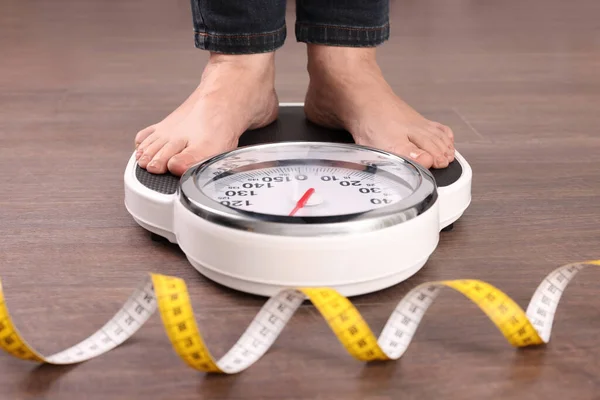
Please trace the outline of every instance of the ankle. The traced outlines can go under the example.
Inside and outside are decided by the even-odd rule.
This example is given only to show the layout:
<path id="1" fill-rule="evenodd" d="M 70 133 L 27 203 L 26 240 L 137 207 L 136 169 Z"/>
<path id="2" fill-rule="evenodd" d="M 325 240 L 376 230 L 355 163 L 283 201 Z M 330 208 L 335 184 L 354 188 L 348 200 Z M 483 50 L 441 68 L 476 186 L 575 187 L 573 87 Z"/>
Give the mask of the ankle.
<path id="1" fill-rule="evenodd" d="M 234 55 L 214 53 L 210 53 L 209 59 L 202 75 L 202 80 L 219 70 L 219 73 L 246 74 L 251 74 L 255 76 L 258 81 L 275 81 L 275 62 L 274 53 L 269 53 Z"/>
<path id="2" fill-rule="evenodd" d="M 268 53 L 248 54 L 233 55 L 229 54 L 224 54 L 211 52 L 209 57 L 208 64 L 211 65 L 228 65 L 230 66 L 248 69 L 263 69 L 270 66 L 274 66 L 275 60 L 275 53 L 273 52 Z"/>
<path id="3" fill-rule="evenodd" d="M 379 71 L 379 67 L 376 60 L 376 48 L 364 48 L 342 47 L 307 44 L 307 55 L 308 57 L 307 70 L 310 76 L 319 77 L 325 75 L 330 75 L 334 77 L 340 74 L 348 73 L 370 71 L 375 70 Z"/>

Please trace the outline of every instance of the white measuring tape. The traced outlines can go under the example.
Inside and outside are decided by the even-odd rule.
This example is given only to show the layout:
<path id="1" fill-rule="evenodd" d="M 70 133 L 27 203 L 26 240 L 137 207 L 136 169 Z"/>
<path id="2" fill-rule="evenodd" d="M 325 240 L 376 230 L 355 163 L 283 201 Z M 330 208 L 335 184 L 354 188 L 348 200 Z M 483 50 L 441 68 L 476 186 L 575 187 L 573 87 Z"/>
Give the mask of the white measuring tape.
<path id="1" fill-rule="evenodd" d="M 97 357 L 113 349 L 128 339 L 158 310 L 168 337 L 175 351 L 190 367 L 204 372 L 234 374 L 247 369 L 266 353 L 303 301 L 310 300 L 319 311 L 341 343 L 352 356 L 361 361 L 396 360 L 404 354 L 416 332 L 422 317 L 445 286 L 456 290 L 478 305 L 497 327 L 511 345 L 518 347 L 540 345 L 549 341 L 555 313 L 561 297 L 568 284 L 578 272 L 587 266 L 600 266 L 600 259 L 562 266 L 550 273 L 538 287 L 525 311 L 504 293 L 490 284 L 479 280 L 453 280 L 424 283 L 414 288 L 400 301 L 384 327 L 380 336 L 376 337 L 357 310 L 347 298 L 330 288 L 308 288 L 284 289 L 267 301 L 236 344 L 219 361 L 213 357 L 204 342 L 197 325 L 185 282 L 179 278 L 155 274 L 150 274 L 109 322 L 92 335 L 73 347 L 49 356 L 44 356 L 32 348 L 21 336 L 11 320 L 0 283 L 0 348 L 16 358 L 51 364 L 75 364 Z"/>

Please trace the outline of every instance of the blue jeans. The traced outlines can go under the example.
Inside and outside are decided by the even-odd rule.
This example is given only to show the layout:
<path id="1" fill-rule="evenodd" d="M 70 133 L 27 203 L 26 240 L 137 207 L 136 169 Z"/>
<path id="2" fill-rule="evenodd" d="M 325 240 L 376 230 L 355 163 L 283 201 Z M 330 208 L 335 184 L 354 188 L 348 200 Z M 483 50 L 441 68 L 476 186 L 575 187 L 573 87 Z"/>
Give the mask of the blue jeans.
<path id="1" fill-rule="evenodd" d="M 286 0 L 191 0 L 193 23 L 195 35 L 195 46 L 200 49 L 227 54 L 249 54 L 271 52 L 276 50 L 284 44 L 287 35 L 286 26 Z M 389 0 L 296 0 L 296 12 L 295 35 L 298 42 L 335 46 L 356 47 L 371 47 L 379 45 L 389 38 Z"/>

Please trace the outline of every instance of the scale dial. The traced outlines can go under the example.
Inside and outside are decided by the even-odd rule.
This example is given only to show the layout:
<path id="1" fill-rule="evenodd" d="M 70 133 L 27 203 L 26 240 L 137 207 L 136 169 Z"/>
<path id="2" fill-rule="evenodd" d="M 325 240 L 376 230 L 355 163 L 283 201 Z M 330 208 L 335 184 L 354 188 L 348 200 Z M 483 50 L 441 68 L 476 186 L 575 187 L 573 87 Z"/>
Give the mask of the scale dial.
<path id="1" fill-rule="evenodd" d="M 210 159 L 190 169 L 182 178 L 180 188 L 181 201 L 197 215 L 225 225 L 238 227 L 242 229 L 281 234 L 302 232 L 318 234 L 318 225 L 326 226 L 328 232 L 338 232 L 365 228 L 365 224 L 380 227 L 408 220 L 425 211 L 437 198 L 435 183 L 429 171 L 406 159 L 378 150 L 353 144 L 298 142 L 286 142 L 241 148 Z M 272 224 L 283 224 L 289 227 L 276 226 Z"/>
<path id="2" fill-rule="evenodd" d="M 210 180 L 201 188 L 206 195 L 224 205 L 256 213 L 276 215 L 307 216 L 325 216 L 344 215 L 365 212 L 394 203 L 409 196 L 418 184 L 418 175 L 407 176 L 403 179 L 394 175 L 368 172 L 368 168 L 358 164 L 351 164 L 335 161 L 302 159 L 270 162 L 218 179 Z"/>

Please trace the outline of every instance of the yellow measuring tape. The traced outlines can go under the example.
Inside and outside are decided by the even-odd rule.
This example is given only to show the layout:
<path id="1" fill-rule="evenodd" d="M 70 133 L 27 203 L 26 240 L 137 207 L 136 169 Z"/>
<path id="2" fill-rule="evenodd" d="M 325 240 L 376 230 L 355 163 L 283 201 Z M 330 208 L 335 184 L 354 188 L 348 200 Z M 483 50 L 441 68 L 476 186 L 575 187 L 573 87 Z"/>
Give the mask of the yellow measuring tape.
<path id="1" fill-rule="evenodd" d="M 50 356 L 43 356 L 26 343 L 12 323 L 0 285 L 0 347 L 9 354 L 20 359 L 52 364 L 74 364 L 94 358 L 115 348 L 133 335 L 152 315 L 157 308 L 170 341 L 177 354 L 191 367 L 204 372 L 233 374 L 247 369 L 266 353 L 300 305 L 307 299 L 318 309 L 340 342 L 351 355 L 360 361 L 391 360 L 400 358 L 408 347 L 425 312 L 445 286 L 456 290 L 478 305 L 511 344 L 516 347 L 539 345 L 549 341 L 555 312 L 561 297 L 568 284 L 579 271 L 589 265 L 600 266 L 600 259 L 562 266 L 550 273 L 538 287 L 525 311 L 504 293 L 488 283 L 477 280 L 454 280 L 424 283 L 411 290 L 398 304 L 379 337 L 375 336 L 352 303 L 332 288 L 317 288 L 284 289 L 268 300 L 235 345 L 221 359 L 216 360 L 210 353 L 202 338 L 195 319 L 185 282 L 179 278 L 155 274 L 149 275 L 110 321 L 94 334 L 73 347 Z"/>

